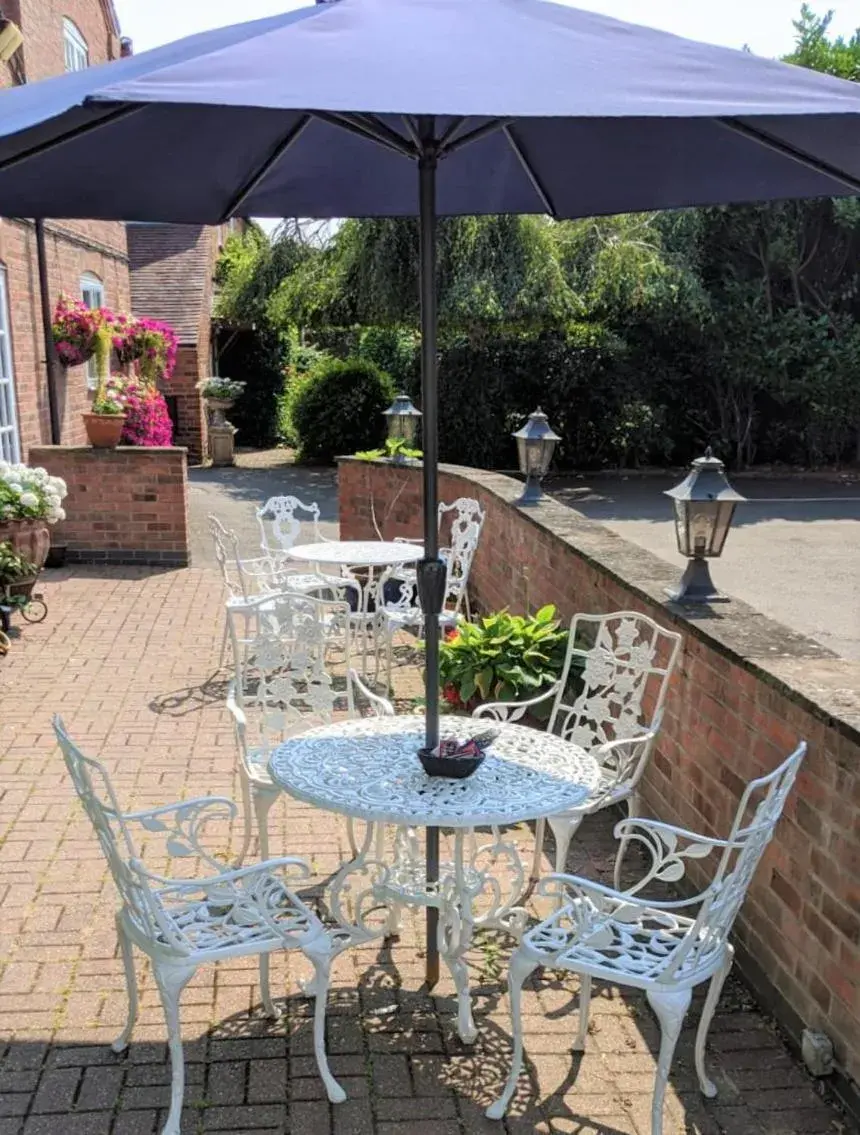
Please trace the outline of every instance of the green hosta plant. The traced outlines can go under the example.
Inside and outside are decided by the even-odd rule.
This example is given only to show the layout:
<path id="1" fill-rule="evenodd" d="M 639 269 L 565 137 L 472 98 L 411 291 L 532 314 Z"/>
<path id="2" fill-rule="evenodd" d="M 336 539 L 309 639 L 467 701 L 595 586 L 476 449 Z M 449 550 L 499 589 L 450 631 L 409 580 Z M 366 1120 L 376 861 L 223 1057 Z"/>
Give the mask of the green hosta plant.
<path id="1" fill-rule="evenodd" d="M 384 458 L 400 458 L 419 459 L 423 458 L 423 452 L 419 449 L 412 448 L 403 438 L 387 438 L 384 448 L 356 452 L 355 457 L 365 460 L 374 460 Z"/>
<path id="2" fill-rule="evenodd" d="M 445 700 L 455 708 L 468 708 L 485 701 L 521 701 L 535 697 L 559 678 L 563 667 L 569 633 L 560 627 L 554 606 L 546 605 L 533 616 L 511 615 L 507 610 L 484 617 L 474 623 L 464 623 L 448 632 L 440 648 L 440 674 Z"/>

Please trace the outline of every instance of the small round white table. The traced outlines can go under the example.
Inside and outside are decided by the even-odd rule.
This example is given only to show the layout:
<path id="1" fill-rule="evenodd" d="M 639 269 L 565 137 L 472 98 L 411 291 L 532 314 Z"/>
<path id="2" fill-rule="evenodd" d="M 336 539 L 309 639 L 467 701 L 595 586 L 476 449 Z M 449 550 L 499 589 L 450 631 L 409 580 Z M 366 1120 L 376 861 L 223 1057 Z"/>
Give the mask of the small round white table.
<path id="1" fill-rule="evenodd" d="M 296 545 L 286 550 L 286 554 L 291 558 L 305 562 L 335 564 L 347 567 L 377 568 L 415 562 L 423 557 L 423 546 L 392 541 L 326 541 L 313 544 Z"/>
<path id="2" fill-rule="evenodd" d="M 518 905 L 527 886 L 527 872 L 514 841 L 504 838 L 500 827 L 578 808 L 599 785 L 599 765 L 582 749 L 551 734 L 514 724 L 491 724 L 498 733 L 482 765 L 470 777 L 460 780 L 428 777 L 416 755 L 424 740 L 424 716 L 400 716 L 353 720 L 315 728 L 276 747 L 268 766 L 273 781 L 292 796 L 314 806 L 368 822 L 367 831 L 356 856 L 336 874 L 327 896 L 333 916 L 356 942 L 390 933 L 402 905 L 435 906 L 439 911 L 438 936 L 440 953 L 452 975 L 458 994 L 458 1031 L 466 1043 L 475 1039 L 465 958 L 476 927 L 494 927 L 519 936 L 526 924 L 526 911 Z M 437 883 L 425 882 L 425 864 L 415 827 L 454 828 L 453 861 L 443 865 Z M 441 736 L 474 734 L 487 729 L 490 723 L 443 715 L 440 724 Z M 385 823 L 397 826 L 393 856 L 387 859 L 382 836 Z M 507 862 L 510 884 L 503 889 L 493 872 L 499 861 Z M 491 827 L 492 841 L 477 847 L 473 828 Z M 387 908 L 387 920 L 379 922 L 379 906 Z"/>
<path id="3" fill-rule="evenodd" d="M 352 580 L 359 594 L 358 610 L 353 615 L 354 624 L 358 624 L 358 633 L 361 645 L 362 674 L 366 676 L 368 654 L 372 644 L 375 653 L 377 649 L 375 633 L 371 631 L 370 620 L 372 612 L 371 603 L 375 589 L 375 572 L 380 569 L 413 563 L 423 558 L 423 546 L 393 541 L 323 541 L 314 544 L 296 545 L 286 550 L 286 554 L 292 559 L 316 564 L 337 565 L 344 569 L 346 577 Z M 366 569 L 367 578 L 362 581 L 355 578 L 352 569 Z"/>

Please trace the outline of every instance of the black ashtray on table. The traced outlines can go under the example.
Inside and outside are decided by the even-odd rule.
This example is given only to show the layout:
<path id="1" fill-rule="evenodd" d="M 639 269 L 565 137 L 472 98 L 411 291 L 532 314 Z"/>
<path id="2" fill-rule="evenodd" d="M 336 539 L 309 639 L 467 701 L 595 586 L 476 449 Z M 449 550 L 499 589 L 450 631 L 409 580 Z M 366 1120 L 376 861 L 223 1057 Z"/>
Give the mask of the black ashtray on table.
<path id="1" fill-rule="evenodd" d="M 498 731 L 490 731 L 462 741 L 455 738 L 443 738 L 436 750 L 424 748 L 418 749 L 418 755 L 424 769 L 428 776 L 452 779 L 463 779 L 473 774 L 484 761 L 488 748 L 498 735 Z"/>

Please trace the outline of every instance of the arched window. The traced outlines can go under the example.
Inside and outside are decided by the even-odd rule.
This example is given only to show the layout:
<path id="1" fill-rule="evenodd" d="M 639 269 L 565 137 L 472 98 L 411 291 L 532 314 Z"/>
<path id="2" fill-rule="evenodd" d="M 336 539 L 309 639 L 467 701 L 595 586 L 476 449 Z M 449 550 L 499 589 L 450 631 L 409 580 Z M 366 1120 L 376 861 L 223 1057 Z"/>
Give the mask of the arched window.
<path id="1" fill-rule="evenodd" d="M 95 273 L 86 272 L 81 277 L 80 284 L 82 301 L 88 308 L 96 309 L 105 306 L 105 292 L 102 280 Z M 94 390 L 98 385 L 98 366 L 95 356 L 86 363 L 87 387 Z"/>
<path id="2" fill-rule="evenodd" d="M 85 70 L 89 65 L 89 54 L 87 41 L 75 23 L 67 18 L 63 18 L 63 27 L 64 55 L 65 68 L 67 72 Z"/>

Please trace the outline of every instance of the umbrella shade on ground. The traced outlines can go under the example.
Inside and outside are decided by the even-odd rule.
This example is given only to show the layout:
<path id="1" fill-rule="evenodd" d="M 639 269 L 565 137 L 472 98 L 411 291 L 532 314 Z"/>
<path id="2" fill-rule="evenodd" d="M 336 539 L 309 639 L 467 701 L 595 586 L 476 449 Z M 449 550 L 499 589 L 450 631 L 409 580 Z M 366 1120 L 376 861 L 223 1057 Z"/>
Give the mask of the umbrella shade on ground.
<path id="1" fill-rule="evenodd" d="M 326 217 L 419 215 L 421 236 L 422 408 L 424 415 L 424 561 L 419 568 L 419 589 L 426 618 L 427 744 L 438 739 L 438 619 L 445 574 L 438 557 L 435 217 L 440 214 L 544 213 L 565 217 L 732 202 L 860 194 L 860 86 L 740 52 L 705 45 L 543 0 L 343 0 L 195 36 L 141 55 L 0 94 L 0 215 L 220 223 L 233 215 Z M 428 908 L 428 978 L 436 978 L 435 912 Z M 428 880 L 437 878 L 438 837 L 428 837 Z"/>

